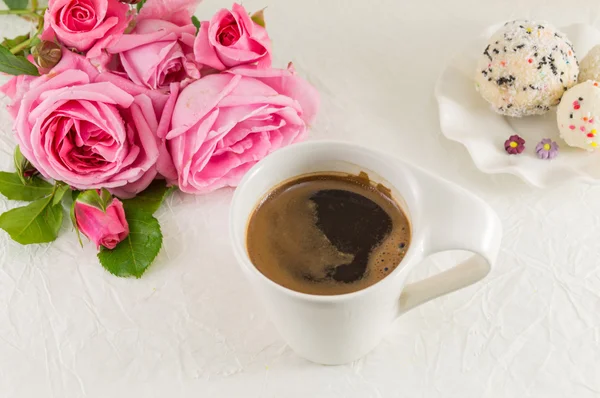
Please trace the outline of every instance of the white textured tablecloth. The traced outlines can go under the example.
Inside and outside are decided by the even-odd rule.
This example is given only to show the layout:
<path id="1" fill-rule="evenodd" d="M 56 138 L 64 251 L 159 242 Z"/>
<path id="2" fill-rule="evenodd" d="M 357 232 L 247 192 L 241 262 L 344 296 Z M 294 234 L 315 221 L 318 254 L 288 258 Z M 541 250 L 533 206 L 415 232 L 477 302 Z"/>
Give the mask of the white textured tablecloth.
<path id="1" fill-rule="evenodd" d="M 232 189 L 198 197 L 175 194 L 158 214 L 165 235 L 164 247 L 156 262 L 140 280 L 116 278 L 104 271 L 95 258 L 95 248 L 89 243 L 81 250 L 68 222 L 56 243 L 22 248 L 0 230 L 0 397 L 114 398 L 125 397 L 361 397 L 508 397 L 600 397 L 600 186 L 570 185 L 542 191 L 528 187 L 514 176 L 488 176 L 476 170 L 465 149 L 441 136 L 432 88 L 445 60 L 464 42 L 490 24 L 517 17 L 544 18 L 560 26 L 581 21 L 600 27 L 600 4 L 596 1 L 517 1 L 449 0 L 387 1 L 250 0 L 243 3 L 251 11 L 267 6 L 266 15 L 278 67 L 289 61 L 322 92 L 322 108 L 310 139 L 341 139 L 381 148 L 456 182 L 484 197 L 501 216 L 505 234 L 497 266 L 483 282 L 415 309 L 398 320 L 380 346 L 363 359 L 347 366 L 323 367 L 298 358 L 280 339 L 235 261 L 228 242 L 227 215 Z M 0 112 L 0 169 L 11 170 L 13 144 L 10 119 L 4 108 Z M 416 279 L 449 267 L 461 254 L 444 253 L 426 261 L 412 275 Z M 13 17 L 0 16 L 0 34 L 13 36 L 27 27 Z M 201 20 L 209 18 L 216 9 L 231 5 L 226 1 L 205 1 L 196 11 Z M 0 212 L 16 204 L 0 199 Z"/>

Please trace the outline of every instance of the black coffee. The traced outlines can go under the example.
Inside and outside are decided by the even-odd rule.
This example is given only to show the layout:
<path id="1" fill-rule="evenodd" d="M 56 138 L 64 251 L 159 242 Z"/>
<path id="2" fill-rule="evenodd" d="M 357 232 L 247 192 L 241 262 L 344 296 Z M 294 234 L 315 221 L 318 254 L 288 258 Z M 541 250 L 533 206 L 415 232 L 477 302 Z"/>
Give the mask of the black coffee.
<path id="1" fill-rule="evenodd" d="M 258 206 L 250 218 L 247 234 L 247 248 L 251 261 L 264 275 L 279 284 L 300 292 L 322 295 L 342 294 L 361 290 L 381 280 L 399 265 L 410 243 L 410 223 L 398 204 L 392 199 L 389 190 L 381 186 L 374 186 L 362 172 L 359 177 L 332 173 L 301 176 L 272 190 Z"/>

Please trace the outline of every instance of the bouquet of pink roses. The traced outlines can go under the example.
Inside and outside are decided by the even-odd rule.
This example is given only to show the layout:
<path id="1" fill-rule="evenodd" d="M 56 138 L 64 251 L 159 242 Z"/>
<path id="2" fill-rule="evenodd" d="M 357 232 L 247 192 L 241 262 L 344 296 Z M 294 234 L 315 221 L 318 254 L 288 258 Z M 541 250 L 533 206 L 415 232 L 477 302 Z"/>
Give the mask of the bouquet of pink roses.
<path id="1" fill-rule="evenodd" d="M 21 245 L 55 241 L 63 220 L 63 203 L 70 204 L 71 219 L 76 230 L 94 242 L 99 250 L 98 257 L 103 267 L 115 275 L 140 277 L 161 250 L 162 240 L 160 226 L 153 214 L 173 188 L 192 194 L 202 194 L 227 186 L 235 186 L 250 167 L 269 153 L 304 138 L 318 108 L 318 95 L 314 88 L 295 74 L 291 64 L 285 69 L 271 68 L 271 46 L 262 10 L 251 15 L 240 5 L 218 11 L 209 21 L 200 21 L 193 15 L 197 0 L 143 0 L 135 5 L 129 0 L 50 0 L 47 8 L 39 8 L 36 0 L 27 8 L 28 0 L 4 0 L 9 8 L 0 14 L 17 14 L 38 24 L 33 33 L 6 40 L 0 46 L 0 72 L 16 75 L 0 89 L 13 100 L 8 110 L 14 119 L 16 173 L 0 172 L 0 192 L 10 200 L 30 201 L 28 205 L 10 210 L 0 216 L 0 227 Z"/>

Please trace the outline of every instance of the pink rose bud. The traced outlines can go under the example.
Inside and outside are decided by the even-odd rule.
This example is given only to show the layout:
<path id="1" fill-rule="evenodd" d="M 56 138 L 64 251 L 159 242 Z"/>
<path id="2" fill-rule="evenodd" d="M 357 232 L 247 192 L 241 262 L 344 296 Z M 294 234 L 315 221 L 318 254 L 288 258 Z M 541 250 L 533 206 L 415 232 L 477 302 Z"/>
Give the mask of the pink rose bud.
<path id="1" fill-rule="evenodd" d="M 99 195 L 97 190 L 90 190 L 84 192 L 78 196 L 74 204 L 73 213 L 76 225 L 78 230 L 95 243 L 98 249 L 102 246 L 108 249 L 114 249 L 129 233 L 129 228 L 122 202 L 116 198 L 112 198 L 106 190 L 102 190 Z"/>

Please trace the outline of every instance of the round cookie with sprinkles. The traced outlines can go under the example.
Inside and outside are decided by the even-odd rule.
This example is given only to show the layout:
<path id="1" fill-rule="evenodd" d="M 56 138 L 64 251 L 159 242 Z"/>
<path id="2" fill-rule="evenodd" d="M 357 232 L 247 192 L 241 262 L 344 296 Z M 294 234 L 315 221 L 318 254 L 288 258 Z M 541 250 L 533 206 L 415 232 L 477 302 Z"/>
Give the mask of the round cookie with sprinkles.
<path id="1" fill-rule="evenodd" d="M 580 67 L 579 82 L 584 82 L 590 80 L 600 81 L 600 45 L 597 45 L 591 49 L 585 57 L 581 60 Z"/>
<path id="2" fill-rule="evenodd" d="M 563 93 L 577 82 L 579 65 L 572 45 L 565 35 L 550 24 L 543 22 L 523 20 L 515 20 L 507 23 L 491 37 L 489 43 L 478 60 L 475 80 L 477 89 L 484 99 L 488 101 L 496 112 L 508 116 L 518 117 L 543 114 L 559 103 Z"/>
<path id="3" fill-rule="evenodd" d="M 563 96 L 560 104 L 557 109 L 557 121 L 559 130 L 561 136 L 568 145 L 585 149 L 591 151 L 600 146 L 600 141 L 598 138 L 598 131 L 600 131 L 600 90 L 599 83 L 595 81 L 589 80 L 573 87 L 566 92 Z"/>

